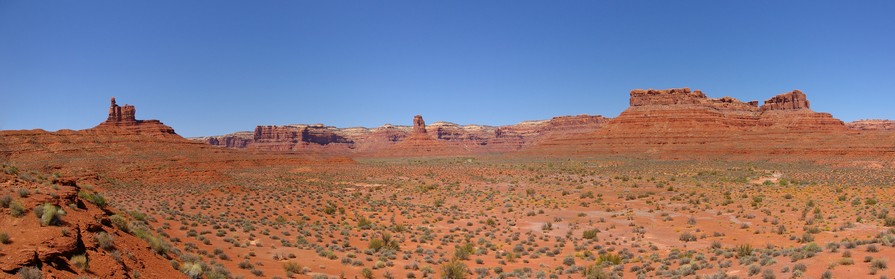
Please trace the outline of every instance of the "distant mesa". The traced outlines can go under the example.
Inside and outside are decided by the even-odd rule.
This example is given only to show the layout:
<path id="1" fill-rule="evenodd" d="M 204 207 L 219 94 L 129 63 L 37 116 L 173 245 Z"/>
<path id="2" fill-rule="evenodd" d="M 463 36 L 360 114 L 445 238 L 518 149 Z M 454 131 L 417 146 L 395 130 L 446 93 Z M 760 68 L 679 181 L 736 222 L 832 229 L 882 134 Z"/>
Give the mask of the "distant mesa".
<path id="1" fill-rule="evenodd" d="M 119 106 L 113 96 L 110 103 L 108 118 L 97 126 L 85 131 L 117 135 L 143 135 L 163 137 L 173 136 L 178 137 L 173 128 L 170 127 L 157 120 L 136 120 L 136 107 L 129 105 Z"/>
<path id="2" fill-rule="evenodd" d="M 410 126 L 388 124 L 375 128 L 342 128 L 320 125 L 257 126 L 254 131 L 193 139 L 217 146 L 241 149 L 276 151 L 316 150 L 358 156 L 416 156 L 485 154 L 515 152 L 543 155 L 620 155 L 625 154 L 680 158 L 707 156 L 767 157 L 786 154 L 794 159 L 812 155 L 837 156 L 844 154 L 878 155 L 894 142 L 895 133 L 884 133 L 895 129 L 895 121 L 867 120 L 847 124 L 828 113 L 812 111 L 806 94 L 799 90 L 784 92 L 760 102 L 756 100 L 745 102 L 732 97 L 711 98 L 701 91 L 688 88 L 636 89 L 630 91 L 629 107 L 616 118 L 608 118 L 598 115 L 558 116 L 548 120 L 527 121 L 505 126 L 463 125 L 441 121 L 427 124 L 421 115 L 414 116 Z M 861 131 L 883 131 L 866 138 L 855 136 Z"/>
<path id="3" fill-rule="evenodd" d="M 847 127 L 852 130 L 865 131 L 895 131 L 895 121 L 891 120 L 877 119 L 864 119 L 856 121 L 847 123 Z"/>
<path id="4" fill-rule="evenodd" d="M 460 125 L 453 123 L 440 121 L 427 125 L 422 115 L 414 115 L 411 127 L 387 124 L 374 128 L 355 127 L 349 128 L 339 128 L 317 124 L 313 125 L 295 124 L 280 126 L 257 126 L 254 131 L 237 132 L 228 135 L 193 138 L 193 140 L 217 146 L 239 149 L 247 149 L 263 151 L 284 151 L 317 150 L 329 152 L 349 154 L 385 154 L 391 152 L 397 154 L 411 156 L 453 152 L 457 155 L 516 151 L 533 145 L 543 139 L 594 131 L 609 119 L 601 116 L 585 115 L 555 117 L 549 120 L 528 121 L 512 125 L 498 126 L 476 125 Z"/>
<path id="5" fill-rule="evenodd" d="M 566 154 L 637 154 L 673 158 L 690 158 L 704 156 L 764 156 L 784 154 L 820 154 L 827 155 L 848 152 L 851 139 L 846 137 L 847 128 L 843 122 L 828 113 L 821 113 L 810 110 L 809 101 L 803 92 L 795 90 L 768 98 L 760 107 L 757 101 L 743 102 L 731 97 L 709 98 L 701 91 L 688 88 L 672 88 L 668 89 L 635 89 L 630 92 L 630 107 L 595 131 L 543 142 L 534 148 L 539 153 Z"/>
<path id="6" fill-rule="evenodd" d="M 799 90 L 794 90 L 790 92 L 778 95 L 766 100 L 762 106 L 758 107 L 758 101 L 743 102 L 731 97 L 724 97 L 717 99 L 708 98 L 702 91 L 686 88 L 658 89 L 635 89 L 630 92 L 630 106 L 686 105 L 702 105 L 732 108 L 739 108 L 747 110 L 754 108 L 761 112 L 771 110 L 791 110 L 810 109 L 810 104 L 805 94 Z"/>

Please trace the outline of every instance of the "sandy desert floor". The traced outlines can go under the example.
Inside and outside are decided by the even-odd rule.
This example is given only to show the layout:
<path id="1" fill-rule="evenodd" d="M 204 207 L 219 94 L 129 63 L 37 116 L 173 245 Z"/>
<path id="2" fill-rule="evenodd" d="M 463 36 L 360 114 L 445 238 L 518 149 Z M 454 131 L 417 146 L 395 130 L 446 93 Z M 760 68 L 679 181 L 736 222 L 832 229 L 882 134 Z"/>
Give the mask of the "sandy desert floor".
<path id="1" fill-rule="evenodd" d="M 462 158 L 358 159 L 358 164 L 248 167 L 231 170 L 223 181 L 192 183 L 189 177 L 172 178 L 168 183 L 149 185 L 106 178 L 89 185 L 104 192 L 112 207 L 125 211 L 128 219 L 146 221 L 178 257 L 171 263 L 195 262 L 244 278 L 326 277 L 363 278 L 428 278 L 464 274 L 469 278 L 515 277 L 520 278 L 654 278 L 658 277 L 751 278 L 814 278 L 895 277 L 886 264 L 895 257 L 895 215 L 889 212 L 895 203 L 895 172 L 889 170 L 818 166 L 809 163 L 649 161 L 627 159 L 563 160 L 546 161 L 510 158 Z"/>

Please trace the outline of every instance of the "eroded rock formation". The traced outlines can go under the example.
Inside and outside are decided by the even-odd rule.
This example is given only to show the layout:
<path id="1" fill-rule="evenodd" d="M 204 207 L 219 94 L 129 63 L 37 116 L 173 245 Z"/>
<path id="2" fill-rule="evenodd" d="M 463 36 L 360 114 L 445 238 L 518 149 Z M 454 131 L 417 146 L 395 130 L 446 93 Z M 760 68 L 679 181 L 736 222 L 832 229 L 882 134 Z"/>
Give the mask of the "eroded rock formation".
<path id="1" fill-rule="evenodd" d="M 134 106 L 130 105 L 126 105 L 123 107 L 118 106 L 114 97 L 111 97 L 111 105 L 109 109 L 109 115 L 106 122 L 119 123 L 136 123 L 136 119 L 135 117 L 136 111 Z"/>
<path id="2" fill-rule="evenodd" d="M 394 150 L 390 147 L 405 141 L 416 142 L 415 146 L 429 146 L 434 144 L 452 146 L 452 150 L 461 154 L 504 152 L 515 151 L 534 144 L 540 139 L 548 137 L 559 137 L 598 129 L 608 119 L 601 116 L 584 115 L 555 117 L 549 120 L 537 121 L 528 121 L 513 125 L 501 126 L 473 125 L 460 125 L 448 122 L 436 122 L 427 126 L 422 116 L 415 115 L 411 126 L 385 125 L 373 129 L 360 127 L 348 128 L 336 128 L 320 124 L 310 125 L 299 124 L 280 126 L 257 126 L 254 132 L 242 132 L 219 136 L 196 138 L 194 140 L 217 146 L 268 151 L 291 151 L 305 149 L 325 149 L 332 152 L 355 153 L 379 153 L 383 150 Z"/>
<path id="3" fill-rule="evenodd" d="M 415 115 L 413 121 L 413 133 L 418 134 L 424 134 L 428 131 L 426 131 L 425 123 L 421 115 Z"/>
<path id="4" fill-rule="evenodd" d="M 119 106 L 114 97 L 112 97 L 107 119 L 96 127 L 86 130 L 93 132 L 120 135 L 135 135 L 165 137 L 178 137 L 172 128 L 157 120 L 136 120 L 136 110 L 134 106 L 130 105 Z"/>
<path id="5" fill-rule="evenodd" d="M 756 101 L 743 102 L 731 97 L 709 98 L 703 92 L 687 88 L 632 90 L 629 108 L 594 132 L 546 141 L 536 149 L 559 153 L 604 154 L 647 154 L 667 156 L 695 156 L 707 154 L 751 154 L 788 153 L 808 148 L 808 141 L 827 141 L 831 135 L 840 134 L 846 130 L 844 123 L 828 114 L 811 111 L 805 94 L 797 90 L 778 95 L 769 99 L 759 108 Z"/>
<path id="6" fill-rule="evenodd" d="M 766 100 L 760 108 L 761 111 L 776 110 L 789 110 L 810 109 L 810 105 L 805 94 L 799 90 L 795 90 L 784 94 L 777 95 L 770 99 Z"/>

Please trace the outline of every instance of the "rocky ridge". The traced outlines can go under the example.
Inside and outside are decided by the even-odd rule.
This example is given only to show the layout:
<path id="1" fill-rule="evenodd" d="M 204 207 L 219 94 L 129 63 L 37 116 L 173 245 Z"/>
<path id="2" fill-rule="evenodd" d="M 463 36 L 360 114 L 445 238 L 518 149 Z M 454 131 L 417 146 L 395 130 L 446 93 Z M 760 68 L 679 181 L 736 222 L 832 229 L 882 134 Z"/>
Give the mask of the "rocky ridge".
<path id="1" fill-rule="evenodd" d="M 873 119 L 866 119 L 846 123 L 847 127 L 852 130 L 867 131 L 895 131 L 895 121 L 891 120 Z"/>
<path id="2" fill-rule="evenodd" d="M 663 89 L 637 89 L 630 92 L 630 107 L 596 131 L 543 142 L 532 150 L 538 154 L 579 154 L 583 155 L 612 154 L 669 158 L 731 157 L 742 158 L 756 157 L 799 160 L 816 156 L 830 157 L 846 155 L 875 156 L 893 156 L 891 134 L 877 134 L 862 137 L 849 132 L 845 124 L 828 113 L 812 112 L 807 96 L 798 89 L 768 98 L 760 107 L 757 101 L 743 102 L 731 97 L 709 98 L 703 92 L 686 88 Z"/>
<path id="3" fill-rule="evenodd" d="M 516 151 L 545 138 L 596 130 L 608 119 L 601 116 L 585 115 L 555 117 L 549 120 L 523 122 L 518 124 L 505 126 L 463 125 L 440 121 L 427 126 L 422 116 L 415 115 L 411 126 L 403 126 L 387 124 L 376 128 L 355 127 L 351 128 L 338 128 L 321 124 L 308 125 L 300 124 L 277 126 L 257 126 L 253 132 L 241 132 L 220 136 L 201 137 L 191 139 L 212 145 L 230 148 L 271 151 L 325 150 L 331 152 L 350 154 L 360 153 L 381 154 L 390 151 L 395 151 L 392 146 L 405 141 L 411 141 L 413 146 L 429 145 L 429 150 L 425 153 L 431 153 L 433 148 L 459 154 L 466 154 Z M 452 148 L 439 147 L 442 143 Z"/>
<path id="4" fill-rule="evenodd" d="M 33 273 L 38 272 L 45 278 L 79 278 L 88 276 L 102 278 L 132 278 L 136 275 L 152 278 L 187 278 L 174 268 L 167 257 L 169 247 L 140 222 L 130 221 L 126 214 L 119 214 L 105 207 L 106 200 L 99 194 L 83 189 L 73 180 L 54 177 L 42 183 L 31 181 L 32 177 L 18 173 L 17 167 L 4 165 L 0 177 L 0 186 L 10 192 L 3 195 L 12 196 L 12 189 L 31 192 L 31 194 L 15 196 L 9 208 L 0 208 L 0 221 L 7 237 L 0 262 L 0 277 L 9 278 L 25 269 Z M 47 207 L 56 208 L 58 216 L 46 223 L 32 211 L 40 210 L 46 212 Z M 126 229 L 114 223 L 116 218 L 132 223 Z M 141 231 L 142 240 L 130 231 Z M 26 212 L 19 212 L 22 207 Z"/>

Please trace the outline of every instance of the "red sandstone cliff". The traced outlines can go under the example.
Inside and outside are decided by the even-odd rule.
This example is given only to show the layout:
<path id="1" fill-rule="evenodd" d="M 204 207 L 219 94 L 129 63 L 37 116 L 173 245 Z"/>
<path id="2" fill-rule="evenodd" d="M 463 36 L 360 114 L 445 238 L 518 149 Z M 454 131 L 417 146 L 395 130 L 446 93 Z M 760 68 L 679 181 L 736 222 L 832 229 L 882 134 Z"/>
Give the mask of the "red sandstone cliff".
<path id="1" fill-rule="evenodd" d="M 832 156 L 839 154 L 868 154 L 888 156 L 893 153 L 891 148 L 886 148 L 886 135 L 874 135 L 873 139 L 862 139 L 850 134 L 843 122 L 826 113 L 820 113 L 810 110 L 809 102 L 805 94 L 797 90 L 772 97 L 759 107 L 757 101 L 743 102 L 730 97 L 715 99 L 706 97 L 701 91 L 684 88 L 661 90 L 634 90 L 630 92 L 630 107 L 597 131 L 576 136 L 546 141 L 535 148 L 535 153 L 572 154 L 616 154 L 656 156 L 667 158 L 689 158 L 706 156 L 769 157 L 803 159 L 813 155 Z"/>
<path id="2" fill-rule="evenodd" d="M 373 129 L 360 127 L 350 128 L 338 128 L 317 124 L 313 125 L 257 126 L 254 132 L 241 132 L 220 136 L 203 137 L 192 139 L 212 145 L 231 148 L 267 151 L 321 150 L 340 153 L 378 153 L 404 141 L 427 142 L 431 139 L 450 147 L 459 154 L 506 152 L 516 151 L 532 145 L 543 138 L 568 136 L 573 134 L 597 130 L 608 119 L 601 116 L 584 115 L 555 117 L 549 120 L 537 121 L 528 121 L 513 125 L 501 126 L 471 125 L 460 125 L 448 122 L 437 122 L 427 126 L 421 115 L 413 118 L 413 126 L 399 126 L 387 124 Z"/>
<path id="3" fill-rule="evenodd" d="M 523 151 L 534 154 L 577 155 L 584 156 L 614 154 L 657 156 L 672 158 L 686 158 L 704 156 L 757 156 L 798 159 L 814 155 L 830 156 L 855 155 L 889 156 L 895 153 L 895 134 L 885 131 L 895 126 L 883 121 L 868 121 L 846 124 L 827 113 L 813 112 L 806 94 L 798 90 L 776 95 L 760 103 L 756 101 L 744 102 L 731 97 L 709 98 L 702 91 L 685 88 L 664 89 L 637 89 L 630 92 L 630 107 L 615 118 L 586 115 L 555 117 L 549 120 L 529 121 L 507 126 L 461 125 L 448 122 L 436 122 L 427 126 L 420 115 L 413 118 L 413 126 L 399 126 L 387 125 L 377 128 L 324 128 L 327 135 L 318 140 L 308 140 L 301 133 L 308 125 L 295 125 L 291 128 L 258 126 L 254 137 L 245 144 L 226 138 L 217 139 L 218 145 L 259 150 L 290 150 L 326 147 L 327 152 L 375 156 L 457 155 Z"/>

